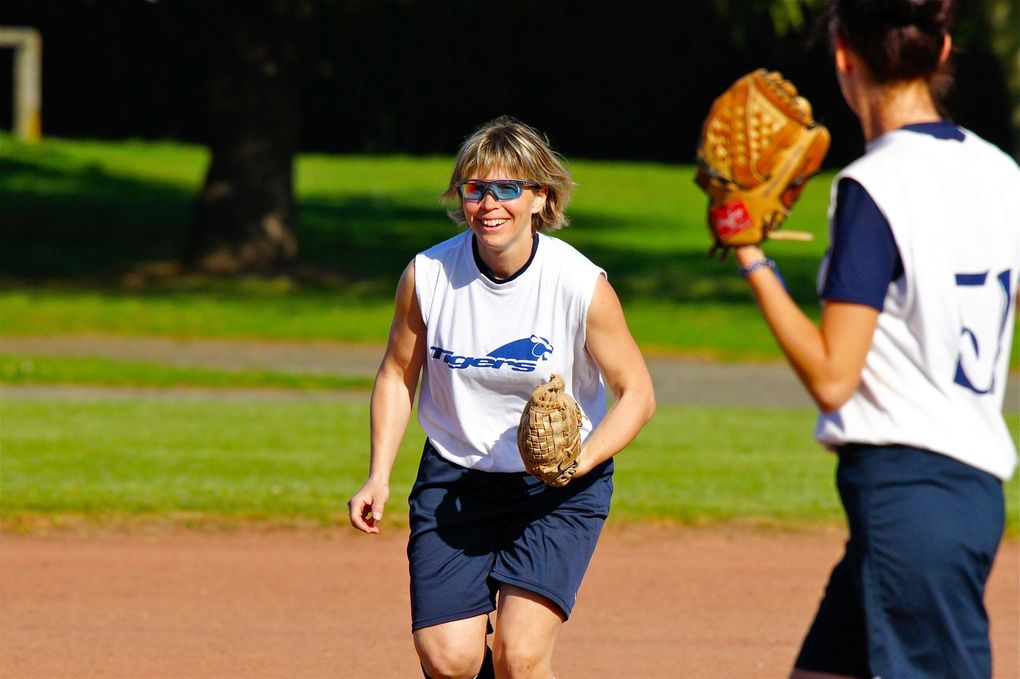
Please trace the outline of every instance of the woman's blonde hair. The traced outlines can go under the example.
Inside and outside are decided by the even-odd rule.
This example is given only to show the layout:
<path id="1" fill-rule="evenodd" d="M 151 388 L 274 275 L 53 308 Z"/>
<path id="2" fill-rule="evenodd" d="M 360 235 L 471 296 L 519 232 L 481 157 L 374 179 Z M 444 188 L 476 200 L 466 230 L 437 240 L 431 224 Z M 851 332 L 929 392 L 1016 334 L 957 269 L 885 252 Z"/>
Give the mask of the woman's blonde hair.
<path id="1" fill-rule="evenodd" d="M 467 138 L 460 148 L 447 190 L 441 196 L 448 202 L 459 198 L 457 183 L 465 179 L 476 178 L 498 168 L 507 173 L 508 179 L 529 180 L 537 183 L 546 190 L 545 206 L 532 219 L 532 228 L 553 231 L 566 226 L 570 223 L 564 212 L 570 199 L 574 184 L 561 156 L 552 150 L 546 137 L 533 128 L 509 116 L 502 116 L 485 124 Z M 452 220 L 461 225 L 467 223 L 460 205 L 447 211 Z"/>

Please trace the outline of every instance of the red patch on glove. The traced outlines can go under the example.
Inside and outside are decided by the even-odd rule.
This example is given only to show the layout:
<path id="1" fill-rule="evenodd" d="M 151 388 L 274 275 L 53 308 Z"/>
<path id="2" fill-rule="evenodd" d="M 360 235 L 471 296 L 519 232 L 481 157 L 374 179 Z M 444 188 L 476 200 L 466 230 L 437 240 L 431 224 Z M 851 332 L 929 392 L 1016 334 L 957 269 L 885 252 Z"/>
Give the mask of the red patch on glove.
<path id="1" fill-rule="evenodd" d="M 726 241 L 743 231 L 753 226 L 753 221 L 749 212 L 743 202 L 737 199 L 710 210 L 709 217 L 713 229 L 722 241 Z"/>

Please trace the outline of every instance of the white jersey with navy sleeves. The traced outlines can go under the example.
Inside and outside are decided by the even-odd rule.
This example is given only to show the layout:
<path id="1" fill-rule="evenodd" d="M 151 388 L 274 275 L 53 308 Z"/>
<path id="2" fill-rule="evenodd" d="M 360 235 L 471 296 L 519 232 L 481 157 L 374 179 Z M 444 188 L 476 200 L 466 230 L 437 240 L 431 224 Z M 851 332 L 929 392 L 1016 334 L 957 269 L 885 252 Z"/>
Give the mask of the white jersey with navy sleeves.
<path id="1" fill-rule="evenodd" d="M 1016 450 L 1001 413 L 1006 386 L 1020 263 L 1020 169 L 1011 158 L 966 129 L 960 142 L 905 130 L 895 130 L 871 142 L 865 155 L 845 169 L 833 182 L 833 204 L 837 183 L 846 176 L 862 184 L 888 221 L 902 259 L 904 274 L 890 284 L 857 391 L 838 411 L 819 416 L 816 439 L 829 446 L 850 443 L 910 445 L 938 452 L 1007 480 L 1016 468 Z M 825 281 L 827 262 L 823 262 L 819 275 L 820 289 Z"/>
<path id="2" fill-rule="evenodd" d="M 606 411 L 605 389 L 598 367 L 585 348 L 587 314 L 599 275 L 606 273 L 565 242 L 539 233 L 536 254 L 523 272 L 508 281 L 494 282 L 481 273 L 472 254 L 472 233 L 468 230 L 415 256 L 416 295 L 427 331 L 426 351 L 418 412 L 419 422 L 439 455 L 464 467 L 493 472 L 524 472 L 524 467 L 517 448 L 516 433 L 521 413 L 534 388 L 555 373 L 563 376 L 567 392 L 576 399 L 584 415 L 582 440 L 602 421 Z"/>

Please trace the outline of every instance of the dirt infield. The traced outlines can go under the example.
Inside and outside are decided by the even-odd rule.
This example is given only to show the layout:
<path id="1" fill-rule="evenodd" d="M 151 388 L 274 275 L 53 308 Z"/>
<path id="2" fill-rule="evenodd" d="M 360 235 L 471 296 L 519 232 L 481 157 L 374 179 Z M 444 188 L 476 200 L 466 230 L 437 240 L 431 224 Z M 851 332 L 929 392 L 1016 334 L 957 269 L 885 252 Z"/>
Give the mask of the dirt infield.
<path id="1" fill-rule="evenodd" d="M 404 530 L 391 528 L 381 537 L 362 536 L 347 527 L 309 530 L 242 527 L 218 532 L 137 527 L 21 536 L 0 532 L 0 677 L 13 679 L 112 678 L 289 678 L 414 679 L 420 676 L 410 637 Z M 785 677 L 818 601 L 828 572 L 842 550 L 843 533 L 837 528 L 795 533 L 729 525 L 707 529 L 611 524 L 600 543 L 572 619 L 564 628 L 554 661 L 559 679 L 653 679 Z M 354 375 L 373 375 L 382 348 L 325 344 L 70 336 L 50 338 L 4 338 L 2 350 L 8 354 L 97 356 L 232 369 L 259 368 Z M 786 407 L 811 405 L 784 364 L 727 365 L 649 358 L 660 403 L 718 403 Z M 986 597 L 993 623 L 996 678 L 1020 678 L 1020 540 L 1003 544 Z M 3 387 L 0 397 L 134 398 L 136 390 L 61 386 Z M 162 391 L 164 398 L 283 398 L 278 390 L 175 390 Z M 351 395 L 295 392 L 289 398 L 347 398 Z M 1020 400 L 1013 374 L 1007 409 Z"/>
<path id="2" fill-rule="evenodd" d="M 329 530 L 216 533 L 166 531 L 18 537 L 0 534 L 0 676 L 14 678 L 267 677 L 420 678 L 410 638 L 404 530 L 392 530 L 380 537 L 359 536 L 347 527 Z M 830 568 L 841 551 L 841 532 L 787 533 L 737 527 L 698 529 L 655 526 L 610 526 L 600 544 L 571 621 L 564 627 L 555 662 L 559 679 L 609 677 L 621 679 L 785 677 Z M 996 678 L 1020 677 L 1020 543 L 1014 540 L 1003 544 L 987 597 L 993 624 Z"/>

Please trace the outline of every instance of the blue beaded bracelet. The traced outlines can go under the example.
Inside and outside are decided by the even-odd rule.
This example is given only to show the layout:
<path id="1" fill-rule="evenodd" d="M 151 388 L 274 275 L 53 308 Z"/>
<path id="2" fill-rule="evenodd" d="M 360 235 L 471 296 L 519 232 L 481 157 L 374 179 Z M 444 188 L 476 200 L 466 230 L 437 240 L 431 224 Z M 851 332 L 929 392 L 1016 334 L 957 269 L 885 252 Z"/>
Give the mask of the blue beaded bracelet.
<path id="1" fill-rule="evenodd" d="M 763 267 L 767 267 L 778 274 L 778 272 L 775 261 L 769 258 L 766 258 L 757 260 L 739 269 L 739 275 L 745 280 L 754 272 Z"/>

